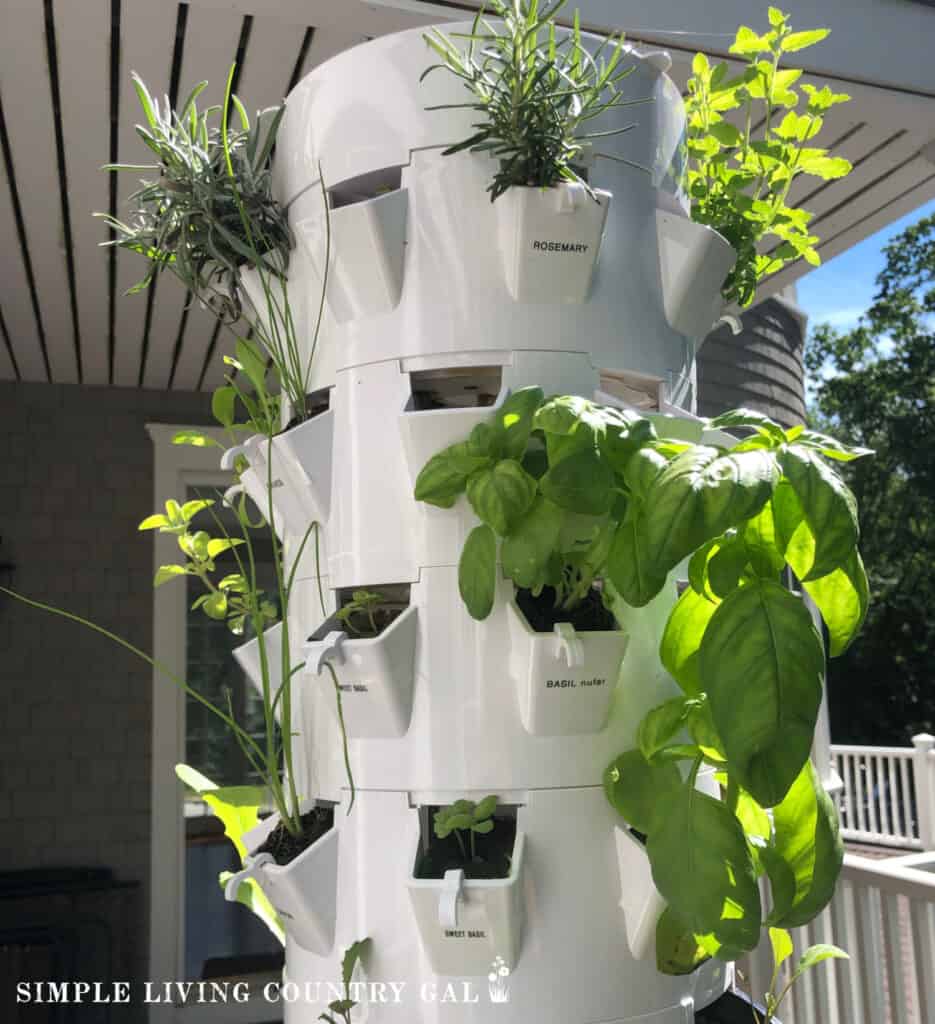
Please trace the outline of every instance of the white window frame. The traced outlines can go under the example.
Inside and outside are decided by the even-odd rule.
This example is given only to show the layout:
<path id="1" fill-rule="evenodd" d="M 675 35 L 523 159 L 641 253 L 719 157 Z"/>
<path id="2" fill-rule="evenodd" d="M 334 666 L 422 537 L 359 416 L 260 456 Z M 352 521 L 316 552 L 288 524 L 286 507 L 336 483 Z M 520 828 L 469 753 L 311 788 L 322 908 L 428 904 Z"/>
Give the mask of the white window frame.
<path id="1" fill-rule="evenodd" d="M 185 759 L 186 694 L 155 668 L 152 679 L 151 843 L 149 894 L 149 980 L 154 983 L 154 990 L 161 995 L 163 983 L 185 981 L 185 827 L 182 785 L 175 777 L 175 765 Z M 184 500 L 190 485 L 224 488 L 231 483 L 231 474 L 219 470 L 220 448 L 173 444 L 172 439 L 181 430 L 193 429 L 227 445 L 228 439 L 221 429 L 147 423 L 146 429 L 154 445 L 154 512 L 162 509 L 167 499 Z M 182 680 L 187 672 L 186 646 L 187 598 L 185 587 L 166 585 L 153 590 L 153 658 Z M 154 1002 L 148 1006 L 148 1024 L 231 1024 L 281 1020 L 282 1006 L 261 999 L 242 1004 L 226 1003 L 181 1006 Z M 154 532 L 154 569 L 179 559 L 175 536 Z"/>

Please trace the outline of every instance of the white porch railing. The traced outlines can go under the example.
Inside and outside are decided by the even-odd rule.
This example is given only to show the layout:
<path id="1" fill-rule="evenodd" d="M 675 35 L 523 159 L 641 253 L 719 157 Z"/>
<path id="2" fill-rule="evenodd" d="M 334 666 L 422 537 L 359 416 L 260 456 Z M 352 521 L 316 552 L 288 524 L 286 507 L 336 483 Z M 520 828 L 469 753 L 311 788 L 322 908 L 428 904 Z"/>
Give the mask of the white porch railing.
<path id="1" fill-rule="evenodd" d="M 779 1011 L 783 1024 L 931 1024 L 935 1019 L 935 855 L 914 855 L 876 861 L 848 853 L 833 902 L 811 925 L 793 931 L 797 958 L 806 947 L 818 942 L 833 943 L 849 953 L 851 960 L 826 962 L 805 973 Z M 761 999 L 768 986 L 771 972 L 771 958 L 768 941 L 738 966 L 743 976 L 742 986 Z"/>
<path id="2" fill-rule="evenodd" d="M 840 804 L 843 837 L 848 840 L 913 850 L 935 850 L 935 738 L 927 735 L 913 737 L 913 748 L 832 745 L 831 750 L 834 765 L 844 784 Z"/>

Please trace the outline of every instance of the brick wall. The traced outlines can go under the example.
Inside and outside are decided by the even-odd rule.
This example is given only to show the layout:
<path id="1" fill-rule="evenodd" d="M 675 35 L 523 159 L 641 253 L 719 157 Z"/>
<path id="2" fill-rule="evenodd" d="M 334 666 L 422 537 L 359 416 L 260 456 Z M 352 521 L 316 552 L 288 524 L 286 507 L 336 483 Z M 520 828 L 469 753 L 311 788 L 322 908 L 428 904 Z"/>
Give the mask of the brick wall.
<path id="1" fill-rule="evenodd" d="M 146 961 L 145 887 L 149 862 L 151 679 L 150 667 L 105 639 L 82 628 L 0 597 L 0 871 L 47 866 L 104 866 L 113 868 L 119 879 L 144 883 L 134 960 L 138 971 Z M 149 651 L 152 631 L 152 541 L 135 527 L 153 508 L 153 446 L 143 426 L 148 422 L 210 423 L 209 395 L 57 385 L 1 383 L 0 392 L 0 562 L 14 562 L 13 586 L 24 594 L 86 616 Z"/>

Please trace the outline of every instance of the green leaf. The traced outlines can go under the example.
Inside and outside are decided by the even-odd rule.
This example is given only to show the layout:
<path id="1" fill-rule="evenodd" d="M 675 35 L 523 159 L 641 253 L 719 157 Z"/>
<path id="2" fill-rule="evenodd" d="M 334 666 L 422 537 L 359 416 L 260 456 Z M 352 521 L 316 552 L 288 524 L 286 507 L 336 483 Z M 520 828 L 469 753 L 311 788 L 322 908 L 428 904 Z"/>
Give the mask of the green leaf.
<path id="1" fill-rule="evenodd" d="M 696 446 L 675 459 L 656 478 L 648 489 L 638 529 L 641 544 L 650 557 L 656 576 L 663 576 L 704 543 L 759 512 L 768 500 L 780 475 L 773 453 L 761 450 L 723 454 L 717 449 L 705 446 Z"/>
<path id="2" fill-rule="evenodd" d="M 154 576 L 154 588 L 158 587 L 172 579 L 182 575 L 187 575 L 187 570 L 185 566 L 177 565 L 161 565 Z"/>
<path id="3" fill-rule="evenodd" d="M 669 740 L 684 727 L 689 714 L 696 704 L 680 696 L 664 702 L 647 712 L 640 724 L 638 731 L 638 740 L 641 752 L 646 760 L 651 760 L 656 752 L 665 747 Z"/>
<path id="4" fill-rule="evenodd" d="M 699 666 L 702 689 L 708 693 L 714 720 L 729 762 L 741 785 L 763 806 L 774 806 L 784 797 L 809 756 L 821 700 L 824 658 L 821 640 L 802 601 L 775 582 L 757 579 L 738 588 L 719 605 L 706 629 L 700 646 Z"/>
<path id="5" fill-rule="evenodd" d="M 742 140 L 741 132 L 733 125 L 728 122 L 725 121 L 721 122 L 710 124 L 708 131 L 717 141 L 726 146 L 736 146 L 740 144 Z"/>
<path id="6" fill-rule="evenodd" d="M 160 528 L 171 525 L 167 516 L 160 514 L 153 514 L 144 519 L 138 526 L 138 530 L 142 531 Z"/>
<path id="7" fill-rule="evenodd" d="M 544 399 L 544 393 L 540 387 L 526 387 L 511 393 L 498 413 L 497 421 L 505 436 L 504 453 L 508 458 L 520 459 L 524 453 L 532 429 L 534 416 Z"/>
<path id="8" fill-rule="evenodd" d="M 536 495 L 536 482 L 516 460 L 504 460 L 495 464 L 493 468 L 477 470 L 469 479 L 467 485 L 467 497 L 476 515 L 499 535 L 504 536 L 516 525 L 529 509 Z"/>
<path id="9" fill-rule="evenodd" d="M 648 762 L 639 750 L 631 750 L 617 757 L 604 772 L 603 781 L 605 793 L 609 802 L 631 827 L 645 834 L 650 834 L 671 811 L 671 804 L 676 798 L 682 786 L 681 774 L 673 761 Z"/>
<path id="10" fill-rule="evenodd" d="M 355 942 L 347 949 L 342 960 L 342 982 L 346 990 L 350 986 L 356 966 L 369 952 L 372 942 L 369 937 Z"/>
<path id="11" fill-rule="evenodd" d="M 214 559 L 218 555 L 226 551 L 245 543 L 245 540 L 234 538 L 217 538 L 209 541 L 207 545 L 207 554 L 210 559 Z"/>
<path id="12" fill-rule="evenodd" d="M 844 850 L 840 835 L 837 813 L 831 799 L 823 788 L 814 766 L 808 761 L 785 797 L 774 809 L 774 849 L 791 870 L 795 880 L 795 891 L 791 906 L 784 913 L 775 915 L 774 924 L 789 928 L 802 926 L 819 914 L 830 901 L 843 863 Z"/>
<path id="13" fill-rule="evenodd" d="M 762 577 L 775 580 L 784 568 L 785 560 L 777 545 L 773 516 L 772 503 L 767 503 L 756 516 L 747 521 L 744 527 L 742 536 L 750 564 L 756 574 Z"/>
<path id="14" fill-rule="evenodd" d="M 780 462 L 785 476 L 798 497 L 815 542 L 814 560 L 804 579 L 816 579 L 826 575 L 843 564 L 855 548 L 858 537 L 858 516 L 856 502 L 853 495 L 838 475 L 813 451 L 793 445 L 780 454 Z"/>
<path id="15" fill-rule="evenodd" d="M 612 469 L 594 448 L 584 448 L 570 454 L 551 467 L 538 483 L 544 496 L 562 508 L 588 515 L 603 515 L 609 511 L 613 497 L 612 491 L 614 478 Z"/>
<path id="16" fill-rule="evenodd" d="M 264 893 L 255 878 L 250 877 L 241 882 L 236 892 L 236 901 L 246 907 L 262 921 L 277 940 L 285 947 L 286 941 L 285 932 L 278 914 Z M 235 872 L 225 871 L 219 874 L 219 883 L 222 890 L 226 890 L 227 883 Z"/>
<path id="17" fill-rule="evenodd" d="M 730 430 L 731 428 L 744 427 L 753 429 L 763 436 L 768 438 L 777 445 L 783 443 L 786 439 L 785 434 L 781 426 L 764 414 L 748 408 L 738 408 L 724 413 L 716 417 L 709 422 L 709 426 L 716 429 Z"/>
<path id="18" fill-rule="evenodd" d="M 852 169 L 851 163 L 844 158 L 821 155 L 806 156 L 799 160 L 798 169 L 802 172 L 826 180 L 831 180 L 841 178 L 849 174 Z"/>
<path id="19" fill-rule="evenodd" d="M 474 528 L 468 536 L 460 557 L 458 570 L 459 592 L 471 616 L 478 620 L 484 620 L 492 610 L 496 589 L 496 555 L 497 541 L 492 529 L 486 525 L 481 525 Z"/>
<path id="20" fill-rule="evenodd" d="M 737 31 L 735 39 L 729 48 L 729 52 L 740 55 L 752 55 L 769 50 L 769 44 L 767 39 L 758 35 L 751 28 L 744 26 L 740 26 Z"/>
<path id="21" fill-rule="evenodd" d="M 819 609 L 829 632 L 829 655 L 835 658 L 846 651 L 861 629 L 869 606 L 869 586 L 865 569 L 856 547 L 845 562 L 831 573 L 818 579 L 805 581 L 803 585 Z"/>
<path id="22" fill-rule="evenodd" d="M 783 52 L 789 53 L 798 51 L 816 44 L 827 38 L 830 33 L 830 29 L 818 29 L 814 30 L 804 31 L 790 33 L 782 41 L 782 48 Z"/>
<path id="23" fill-rule="evenodd" d="M 478 455 L 472 445 L 467 442 L 460 442 L 442 450 L 431 458 L 420 471 L 415 484 L 414 495 L 416 500 L 446 508 L 451 507 L 457 497 L 465 491 L 468 479 L 475 472 L 489 466 L 491 459 L 484 455 Z"/>
<path id="24" fill-rule="evenodd" d="M 723 598 L 736 588 L 747 564 L 748 554 L 742 538 L 734 534 L 728 534 L 726 538 L 722 539 L 717 545 L 706 565 L 706 577 L 711 590 L 716 597 Z"/>
<path id="25" fill-rule="evenodd" d="M 703 691 L 699 669 L 699 652 L 703 636 L 718 606 L 705 598 L 689 587 L 683 592 L 669 616 L 663 634 L 660 646 L 660 656 L 664 667 L 688 696 L 697 696 Z"/>
<path id="26" fill-rule="evenodd" d="M 222 426 L 229 428 L 234 424 L 235 417 L 236 390 L 228 385 L 217 388 L 213 393 L 211 405 L 214 417 Z"/>
<path id="27" fill-rule="evenodd" d="M 763 839 L 768 839 L 772 831 L 771 824 L 767 813 L 750 794 L 740 789 L 735 810 L 735 814 L 744 831 L 745 835 L 759 837 Z"/>
<path id="28" fill-rule="evenodd" d="M 259 823 L 259 809 L 268 802 L 265 788 L 253 786 L 219 787 L 195 769 L 181 762 L 175 766 L 176 775 L 182 783 L 205 801 L 224 825 L 225 833 L 237 850 L 242 860 L 248 853 L 242 837 Z"/>
<path id="29" fill-rule="evenodd" d="M 761 921 L 760 897 L 754 866 L 741 825 L 724 804 L 698 791 L 687 783 L 682 785 L 674 801 L 667 801 L 666 813 L 660 814 L 647 838 L 647 851 L 655 884 L 660 894 L 695 933 L 712 933 L 723 948 L 719 954 L 727 959 L 758 944 Z"/>
<path id="30" fill-rule="evenodd" d="M 624 520 L 618 528 L 614 537 L 607 563 L 607 573 L 614 588 L 625 602 L 635 607 L 643 606 L 661 590 L 666 580 L 666 573 L 659 571 L 644 543 L 640 528 L 643 520 L 642 501 L 634 500 L 629 505 Z"/>
<path id="31" fill-rule="evenodd" d="M 542 578 L 550 556 L 556 550 L 566 515 L 564 511 L 539 494 L 528 512 L 504 539 L 501 548 L 501 558 L 504 574 L 520 588 L 534 588 Z"/>
<path id="32" fill-rule="evenodd" d="M 772 899 L 771 908 L 767 921 L 770 925 L 782 920 L 792 907 L 796 891 L 796 880 L 794 872 L 779 853 L 770 845 L 758 847 L 757 854 L 769 880 Z"/>
<path id="33" fill-rule="evenodd" d="M 820 963 L 830 959 L 850 959 L 849 955 L 838 947 L 828 944 L 815 944 L 807 949 L 798 962 L 793 973 L 792 981 L 796 980 L 806 971 Z"/>
<path id="34" fill-rule="evenodd" d="M 221 621 L 226 617 L 228 609 L 228 600 L 226 594 L 222 592 L 213 592 L 207 598 L 202 606 L 205 613 L 210 619 Z"/>
<path id="35" fill-rule="evenodd" d="M 244 339 L 236 340 L 235 349 L 236 357 L 243 371 L 258 394 L 262 394 L 266 392 L 265 380 L 266 376 L 266 363 L 256 347 Z"/>
<path id="36" fill-rule="evenodd" d="M 873 450 L 857 446 L 847 445 L 829 436 L 816 431 L 808 430 L 803 430 L 795 438 L 796 444 L 803 447 L 813 448 L 825 456 L 837 461 L 847 462 L 873 455 Z"/>
<path id="37" fill-rule="evenodd" d="M 223 445 L 215 439 L 201 432 L 192 430 L 178 431 L 173 437 L 171 442 L 175 445 L 187 445 L 195 447 L 212 447 L 223 448 Z"/>
<path id="38" fill-rule="evenodd" d="M 698 940 L 689 926 L 671 907 L 666 907 L 658 920 L 656 930 L 656 954 L 657 968 L 661 974 L 678 976 L 692 973 L 708 956 L 704 947 Z"/>
<path id="39" fill-rule="evenodd" d="M 773 953 L 774 967 L 778 969 L 793 953 L 793 944 L 791 936 L 787 930 L 778 928 L 771 927 L 769 930 L 769 937 Z"/>

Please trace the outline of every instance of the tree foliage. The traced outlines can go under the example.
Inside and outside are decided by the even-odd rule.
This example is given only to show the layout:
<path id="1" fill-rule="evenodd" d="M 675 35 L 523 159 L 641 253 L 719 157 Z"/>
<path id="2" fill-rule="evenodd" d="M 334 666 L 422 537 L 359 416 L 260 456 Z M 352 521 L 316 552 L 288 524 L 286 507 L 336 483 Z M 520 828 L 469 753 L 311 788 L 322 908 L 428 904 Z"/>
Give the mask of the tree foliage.
<path id="1" fill-rule="evenodd" d="M 875 300 L 853 330 L 841 331 L 824 324 L 815 330 L 804 357 L 813 382 L 812 420 L 847 441 L 874 449 L 876 458 L 860 460 L 845 468 L 860 510 L 861 549 L 869 576 L 872 598 L 860 641 L 829 665 L 829 687 L 834 735 L 843 742 L 904 743 L 914 732 L 935 730 L 935 673 L 932 666 L 935 634 L 935 480 L 935 216 L 927 217 L 900 234 L 885 248 L 886 265 L 878 277 Z"/>

